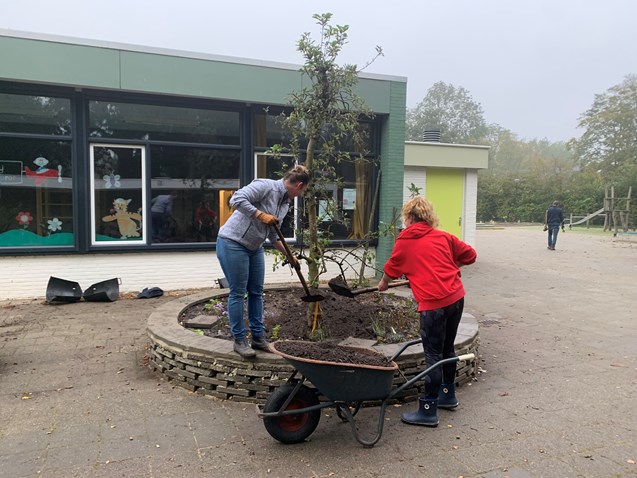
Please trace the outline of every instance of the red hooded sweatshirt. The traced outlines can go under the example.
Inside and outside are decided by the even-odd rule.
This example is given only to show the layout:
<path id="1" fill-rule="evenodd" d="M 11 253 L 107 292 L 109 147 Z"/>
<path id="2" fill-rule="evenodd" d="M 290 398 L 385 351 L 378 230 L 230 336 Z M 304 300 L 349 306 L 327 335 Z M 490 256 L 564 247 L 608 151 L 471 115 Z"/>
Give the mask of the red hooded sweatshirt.
<path id="1" fill-rule="evenodd" d="M 405 275 L 409 280 L 413 295 L 418 304 L 418 312 L 442 308 L 452 304 L 466 295 L 460 276 L 459 265 L 468 265 L 475 262 L 477 255 L 475 250 L 470 246 L 449 233 L 433 228 L 425 222 L 417 222 L 404 229 L 398 236 L 391 256 L 384 267 L 385 274 L 393 279 Z"/>

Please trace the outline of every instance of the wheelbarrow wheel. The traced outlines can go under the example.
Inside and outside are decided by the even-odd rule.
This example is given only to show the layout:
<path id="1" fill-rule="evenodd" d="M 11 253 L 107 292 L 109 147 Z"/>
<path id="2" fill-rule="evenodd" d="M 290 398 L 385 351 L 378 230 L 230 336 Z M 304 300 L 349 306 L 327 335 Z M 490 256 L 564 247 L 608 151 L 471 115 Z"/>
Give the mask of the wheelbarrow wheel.
<path id="1" fill-rule="evenodd" d="M 269 434 L 278 441 L 285 444 L 292 444 L 301 442 L 311 435 L 318 425 L 321 416 L 319 408 L 308 412 L 280 416 L 264 417 L 264 425 Z M 294 385 L 283 385 L 275 390 L 268 398 L 265 403 L 263 409 L 264 413 L 275 413 L 279 411 L 294 390 Z M 305 408 L 318 405 L 319 401 L 315 391 L 305 386 L 301 387 L 288 405 L 285 411 Z"/>

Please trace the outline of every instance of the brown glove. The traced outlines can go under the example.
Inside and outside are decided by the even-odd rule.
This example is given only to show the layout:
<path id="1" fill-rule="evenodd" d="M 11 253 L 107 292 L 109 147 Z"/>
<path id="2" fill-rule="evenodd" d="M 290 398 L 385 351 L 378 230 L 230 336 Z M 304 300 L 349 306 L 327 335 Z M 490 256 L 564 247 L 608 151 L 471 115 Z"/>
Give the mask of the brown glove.
<path id="1" fill-rule="evenodd" d="M 279 222 L 277 217 L 271 215 L 259 210 L 258 209 L 254 217 L 258 220 L 268 225 L 278 225 Z"/>

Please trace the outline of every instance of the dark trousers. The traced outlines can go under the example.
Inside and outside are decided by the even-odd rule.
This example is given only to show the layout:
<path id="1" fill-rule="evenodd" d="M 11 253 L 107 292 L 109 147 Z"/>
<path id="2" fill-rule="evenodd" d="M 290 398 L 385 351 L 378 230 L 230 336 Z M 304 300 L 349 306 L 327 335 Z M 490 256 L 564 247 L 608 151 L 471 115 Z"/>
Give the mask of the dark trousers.
<path id="1" fill-rule="evenodd" d="M 462 315 L 464 304 L 464 297 L 456 302 L 443 308 L 420 312 L 420 332 L 423 345 L 426 367 L 429 367 L 442 359 L 455 357 L 454 342 Z M 441 383 L 450 383 L 455 382 L 456 362 L 435 369 L 426 377 L 425 390 L 425 398 L 437 398 Z"/>
<path id="2" fill-rule="evenodd" d="M 158 213 L 152 212 L 151 215 L 153 241 L 164 241 L 166 238 L 166 225 L 167 213 Z"/>

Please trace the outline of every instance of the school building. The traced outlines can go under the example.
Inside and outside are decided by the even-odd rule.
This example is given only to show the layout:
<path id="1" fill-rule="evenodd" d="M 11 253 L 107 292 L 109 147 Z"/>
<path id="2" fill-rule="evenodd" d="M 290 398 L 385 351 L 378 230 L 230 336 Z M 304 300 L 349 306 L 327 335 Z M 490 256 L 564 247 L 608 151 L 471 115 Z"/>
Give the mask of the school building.
<path id="1" fill-rule="evenodd" d="M 0 299 L 42 297 L 51 276 L 79 282 L 83 287 L 115 277 L 121 279 L 120 291 L 133 293 L 154 285 L 165 290 L 211 287 L 222 274 L 214 252 L 217 231 L 231 213 L 227 201 L 234 191 L 258 177 L 271 177 L 282 168 L 281 160 L 266 154 L 271 146 L 288 140 L 276 118 L 286 109 L 288 94 L 303 87 L 303 77 L 295 65 L 4 30 L 0 32 Z M 347 220 L 332 223 L 333 241 L 343 247 L 353 247 L 362 233 L 382 222 L 389 224 L 407 196 L 410 183 L 422 188 L 440 210 L 442 226 L 471 243 L 475 238 L 475 199 L 477 188 L 477 170 L 486 166 L 487 148 L 404 141 L 407 78 L 387 75 L 361 74 L 357 89 L 375 115 L 360 124 L 368 133 L 364 164 L 357 160 L 361 152 L 349 151 L 351 159 L 337 165 L 342 182 L 333 185 L 332 195 L 342 206 Z M 287 268 L 271 269 L 272 256 L 266 254 L 268 282 L 294 282 L 296 277 Z M 380 238 L 374 246 L 380 267 L 391 251 L 391 238 Z M 284 223 L 284 232 L 294 247 L 299 218 L 297 212 Z M 374 200 L 376 181 L 381 177 L 378 198 Z"/>

